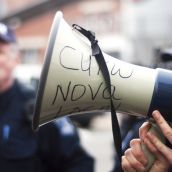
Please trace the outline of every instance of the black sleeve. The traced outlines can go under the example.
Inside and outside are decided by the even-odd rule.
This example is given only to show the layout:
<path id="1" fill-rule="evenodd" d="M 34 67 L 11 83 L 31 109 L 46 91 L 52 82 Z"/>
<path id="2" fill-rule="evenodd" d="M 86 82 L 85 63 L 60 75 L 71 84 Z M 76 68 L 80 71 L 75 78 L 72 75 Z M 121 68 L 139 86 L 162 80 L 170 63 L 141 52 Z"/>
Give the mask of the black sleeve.
<path id="1" fill-rule="evenodd" d="M 80 143 L 78 134 L 76 129 L 73 124 L 72 125 L 68 118 L 63 118 L 42 126 L 39 131 L 40 139 L 41 151 L 41 156 L 43 157 L 44 165 L 46 164 L 47 168 L 51 171 L 75 172 L 93 172 L 94 170 L 94 161 L 92 157 L 84 150 Z"/>

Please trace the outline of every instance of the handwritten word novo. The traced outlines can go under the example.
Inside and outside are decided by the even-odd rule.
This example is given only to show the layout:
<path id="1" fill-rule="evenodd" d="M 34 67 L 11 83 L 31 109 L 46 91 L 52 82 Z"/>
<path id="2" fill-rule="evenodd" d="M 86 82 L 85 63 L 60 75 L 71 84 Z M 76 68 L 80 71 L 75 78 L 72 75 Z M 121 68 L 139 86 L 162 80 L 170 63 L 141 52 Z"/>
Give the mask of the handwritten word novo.
<path id="1" fill-rule="evenodd" d="M 111 94 L 112 95 L 108 94 L 108 87 L 103 86 L 103 82 L 97 85 L 97 86 L 96 90 L 94 85 L 94 90 L 90 84 L 85 85 L 81 84 L 73 84 L 73 86 L 71 81 L 69 81 L 69 83 L 67 87 L 67 89 L 62 87 L 61 85 L 57 85 L 55 94 L 53 99 L 52 104 L 53 105 L 58 101 L 58 97 L 61 96 L 63 99 L 63 101 L 67 101 L 68 100 L 73 101 L 77 101 L 84 97 L 85 96 L 89 96 L 90 98 L 90 100 L 94 101 L 97 97 L 98 93 L 99 94 L 101 95 L 103 99 L 107 99 L 122 100 L 119 98 L 115 97 L 115 86 L 111 85 L 112 90 Z"/>

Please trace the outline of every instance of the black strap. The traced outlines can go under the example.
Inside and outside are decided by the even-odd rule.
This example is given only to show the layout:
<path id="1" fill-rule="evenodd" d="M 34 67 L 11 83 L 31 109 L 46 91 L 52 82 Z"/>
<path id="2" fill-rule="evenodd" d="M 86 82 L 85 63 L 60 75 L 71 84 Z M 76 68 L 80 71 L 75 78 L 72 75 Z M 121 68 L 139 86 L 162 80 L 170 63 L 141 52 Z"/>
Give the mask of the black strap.
<path id="1" fill-rule="evenodd" d="M 86 30 L 83 28 L 75 24 L 73 24 L 73 28 L 75 29 L 84 35 L 84 36 L 88 38 L 91 43 L 92 52 L 92 56 L 95 56 L 96 60 L 99 65 L 101 71 L 103 75 L 105 81 L 108 88 L 109 93 L 111 98 L 110 100 L 111 108 L 111 117 L 112 125 L 113 137 L 116 149 L 116 151 L 118 155 L 119 160 L 121 163 L 122 149 L 122 141 L 121 136 L 120 129 L 116 113 L 116 109 L 113 103 L 111 92 L 111 82 L 109 73 L 104 57 L 100 48 L 98 44 L 98 42 L 95 38 L 95 34 L 93 32 Z"/>

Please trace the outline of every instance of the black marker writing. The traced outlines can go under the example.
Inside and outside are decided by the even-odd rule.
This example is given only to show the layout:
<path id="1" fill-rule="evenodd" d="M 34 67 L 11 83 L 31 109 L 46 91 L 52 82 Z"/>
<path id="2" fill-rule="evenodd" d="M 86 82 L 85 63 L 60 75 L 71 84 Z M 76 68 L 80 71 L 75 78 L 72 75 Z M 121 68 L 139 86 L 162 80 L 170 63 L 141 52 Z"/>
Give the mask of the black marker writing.
<path id="1" fill-rule="evenodd" d="M 67 87 L 68 88 L 64 88 L 60 85 L 57 85 L 56 89 L 52 103 L 53 106 L 57 100 L 60 95 L 64 101 L 70 100 L 71 101 L 77 101 L 79 100 L 86 95 L 88 97 L 89 95 L 91 100 L 95 100 L 96 99 L 98 94 L 102 96 L 103 99 L 108 99 L 112 98 L 116 100 L 121 100 L 120 98 L 116 98 L 115 95 L 115 86 L 111 85 L 112 91 L 110 96 L 108 93 L 108 87 L 103 87 L 103 82 L 97 85 L 97 88 L 91 86 L 90 84 L 86 85 L 80 84 L 75 84 L 73 86 L 71 81 L 70 81 Z"/>
<path id="2" fill-rule="evenodd" d="M 89 59 L 88 66 L 85 70 L 84 67 L 83 63 L 84 64 L 83 58 L 84 59 L 82 54 L 81 65 L 81 70 L 84 71 L 89 71 L 89 77 L 91 74 L 91 63 L 92 59 L 91 58 L 92 56 L 90 54 Z"/>
<path id="3" fill-rule="evenodd" d="M 88 106 L 83 108 L 78 106 L 78 107 L 71 108 L 73 109 L 67 114 L 70 114 L 82 112 L 90 111 L 94 109 L 96 107 L 92 106 Z"/>
<path id="4" fill-rule="evenodd" d="M 62 96 L 64 101 L 66 101 L 69 93 L 69 89 L 71 84 L 71 82 L 69 82 L 67 90 L 66 95 L 64 95 L 63 89 L 61 85 L 57 85 L 56 93 L 55 94 L 54 98 L 52 102 L 52 106 L 55 102 L 59 91 L 60 90 Z"/>
<path id="5" fill-rule="evenodd" d="M 124 76 L 125 75 L 120 74 L 123 73 L 121 72 L 121 68 L 117 68 L 116 72 L 115 70 L 115 63 L 111 71 L 111 75 L 114 75 L 119 74 L 120 77 L 123 78 L 130 78 L 132 76 L 133 72 L 133 70 L 128 74 Z"/>
<path id="6" fill-rule="evenodd" d="M 75 49 L 69 46 L 65 46 L 61 51 L 60 54 L 60 58 L 59 56 L 61 66 L 64 68 L 72 70 L 79 70 L 79 68 L 76 68 L 65 65 L 65 62 L 63 62 L 63 57 L 66 57 L 64 56 L 63 55 L 63 54 L 66 49 L 70 49 L 76 51 Z M 69 56 L 69 58 L 70 58 L 70 57 Z"/>
<path id="7" fill-rule="evenodd" d="M 80 70 L 84 72 L 88 71 L 89 76 L 91 76 L 91 70 L 92 60 L 94 56 L 92 56 L 89 54 L 84 57 L 84 53 L 81 52 L 72 47 L 68 46 L 64 46 L 60 52 L 60 58 L 59 56 L 60 61 L 60 65 L 64 68 L 70 70 Z M 121 67 L 114 64 L 112 68 L 110 69 L 109 70 L 111 75 L 113 75 L 113 76 L 118 74 L 121 78 L 130 78 L 132 76 L 133 72 L 133 70 L 132 70 L 127 74 L 122 74 L 123 72 Z M 74 62 L 72 65 L 68 64 L 68 60 L 65 58 L 71 58 L 65 56 L 65 51 L 67 54 L 71 54 L 70 51 L 72 52 L 72 51 L 76 54 L 77 58 L 80 62 L 80 67 L 77 62 L 76 65 Z M 98 76 L 100 73 L 100 68 L 98 65 L 97 74 Z M 108 61 L 107 61 L 106 64 L 110 62 Z M 83 60 L 85 59 L 86 61 Z"/>
<path id="8" fill-rule="evenodd" d="M 71 100 L 73 101 L 77 101 L 78 100 L 85 94 L 86 90 L 86 86 L 79 84 L 76 85 L 75 84 L 72 90 L 71 96 Z M 77 94 L 73 94 L 76 92 L 76 93 L 80 95 L 76 97 L 75 95 Z M 80 90 L 78 93 L 78 88 Z M 81 90 L 82 88 L 82 92 Z"/>
<path id="9" fill-rule="evenodd" d="M 92 100 L 94 100 L 98 93 L 100 89 L 100 87 L 101 87 L 103 83 L 100 83 L 100 84 L 95 94 L 93 92 L 92 88 L 90 84 L 88 84 L 89 87 L 91 92 L 91 96 Z"/>
<path id="10" fill-rule="evenodd" d="M 106 87 L 103 91 L 103 98 L 105 99 L 109 99 L 113 98 L 115 100 L 122 100 L 120 98 L 116 98 L 115 95 L 115 91 L 116 87 L 112 85 L 111 84 L 111 88 L 112 92 L 111 90 L 111 95 L 109 94 L 108 87 Z"/>

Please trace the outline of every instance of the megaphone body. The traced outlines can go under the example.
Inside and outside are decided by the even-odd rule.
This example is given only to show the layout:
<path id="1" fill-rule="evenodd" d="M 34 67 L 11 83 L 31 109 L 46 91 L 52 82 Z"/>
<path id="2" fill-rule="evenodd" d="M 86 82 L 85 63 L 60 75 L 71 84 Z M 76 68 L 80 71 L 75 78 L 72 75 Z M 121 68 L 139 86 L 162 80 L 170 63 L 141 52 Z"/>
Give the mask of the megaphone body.
<path id="1" fill-rule="evenodd" d="M 164 69 L 153 69 L 132 64 L 119 60 L 105 53 L 103 53 L 106 64 L 110 75 L 111 83 L 111 96 L 109 93 L 101 71 L 97 62 L 91 51 L 90 42 L 80 33 L 68 25 L 63 18 L 62 13 L 58 12 L 55 17 L 50 34 L 48 46 L 46 51 L 45 60 L 40 80 L 37 96 L 33 122 L 33 127 L 35 130 L 38 126 L 53 120 L 56 118 L 68 115 L 97 111 L 110 111 L 110 99 L 112 99 L 117 111 L 134 115 L 146 117 L 150 115 L 153 110 L 158 109 L 168 121 L 172 121 L 172 117 L 170 116 L 172 113 L 172 72 Z M 109 44 L 113 44 L 113 42 L 109 42 Z"/>

